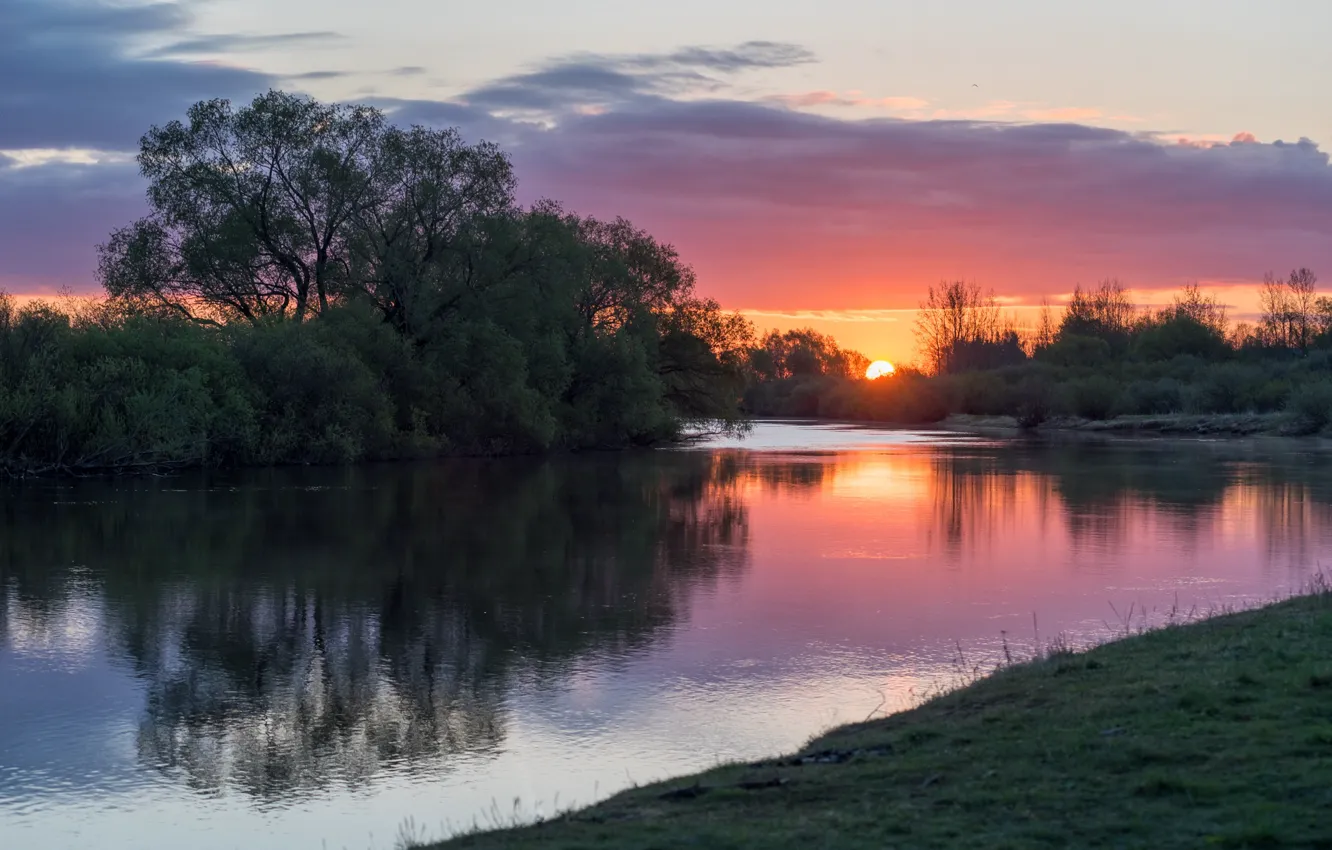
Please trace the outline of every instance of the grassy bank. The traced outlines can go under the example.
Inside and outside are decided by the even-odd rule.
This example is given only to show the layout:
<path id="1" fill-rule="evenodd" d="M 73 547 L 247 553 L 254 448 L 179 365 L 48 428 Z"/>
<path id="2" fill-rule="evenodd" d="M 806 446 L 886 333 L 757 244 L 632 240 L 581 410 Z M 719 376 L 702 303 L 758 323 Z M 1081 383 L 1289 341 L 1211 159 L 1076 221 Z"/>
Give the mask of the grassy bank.
<path id="1" fill-rule="evenodd" d="M 834 730 L 792 756 L 716 770 L 627 792 L 598 805 L 534 827 L 464 837 L 438 847 L 644 848 L 1111 847 L 1332 847 L 1332 594 L 1322 593 L 1263 608 L 1136 636 L 1076 655 L 1066 653 L 1008 669 L 903 714 Z"/>

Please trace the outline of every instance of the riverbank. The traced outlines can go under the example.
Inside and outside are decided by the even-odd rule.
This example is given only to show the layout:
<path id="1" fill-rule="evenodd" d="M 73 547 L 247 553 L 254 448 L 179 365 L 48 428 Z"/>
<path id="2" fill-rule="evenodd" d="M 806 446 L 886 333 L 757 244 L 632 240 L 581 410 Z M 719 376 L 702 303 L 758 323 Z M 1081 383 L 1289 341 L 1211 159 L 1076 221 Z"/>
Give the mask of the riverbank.
<path id="1" fill-rule="evenodd" d="M 1230 437 L 1275 436 L 1311 436 L 1308 432 L 1296 427 L 1286 413 L 1242 413 L 1238 414 L 1200 414 L 1126 415 L 1104 420 L 1098 420 L 1075 417 L 1053 417 L 1040 425 L 1037 431 L 1070 431 L 1074 432 L 1152 435 Z M 942 421 L 942 427 L 951 430 L 1005 432 L 1017 433 L 1021 430 L 1016 417 L 955 414 Z"/>
<path id="2" fill-rule="evenodd" d="M 1328 847 L 1332 786 L 1332 593 L 1325 591 L 1270 606 L 1143 634 L 1077 654 L 1063 653 L 1012 667 L 899 715 L 834 730 L 791 756 L 714 770 L 622 793 L 604 802 L 536 826 L 467 836 L 435 848 L 914 847 Z"/>

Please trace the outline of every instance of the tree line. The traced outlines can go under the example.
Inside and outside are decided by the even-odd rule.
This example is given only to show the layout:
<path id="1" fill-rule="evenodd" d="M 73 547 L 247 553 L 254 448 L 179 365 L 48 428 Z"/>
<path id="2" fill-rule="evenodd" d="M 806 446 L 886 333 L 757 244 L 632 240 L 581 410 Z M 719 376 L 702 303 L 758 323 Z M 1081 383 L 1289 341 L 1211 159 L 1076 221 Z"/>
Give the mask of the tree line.
<path id="1" fill-rule="evenodd" d="M 687 427 L 735 428 L 745 421 L 740 406 L 754 334 L 750 323 L 697 293 L 694 274 L 673 249 L 627 221 L 581 217 L 548 200 L 522 207 L 509 157 L 493 143 L 467 144 L 454 129 L 396 128 L 375 108 L 329 104 L 273 90 L 238 109 L 225 99 L 197 103 L 183 120 L 152 128 L 141 140 L 138 161 L 147 183 L 148 215 L 112 233 L 99 250 L 98 277 L 108 297 L 73 310 L 0 298 L 0 470 L 17 473 L 206 465 L 332 462 L 442 454 L 483 454 L 644 445 L 677 438 Z"/>
<path id="2" fill-rule="evenodd" d="M 947 281 L 930 287 L 917 315 L 916 338 L 923 360 L 921 367 L 901 369 L 891 378 L 865 382 L 857 372 L 864 358 L 839 350 L 831 340 L 804 332 L 792 332 L 789 342 L 808 348 L 802 362 L 830 364 L 802 375 L 765 373 L 755 362 L 745 402 L 758 414 L 867 419 L 915 423 L 934 422 L 952 413 L 1014 416 L 1023 426 L 1034 427 L 1057 415 L 1102 420 L 1122 416 L 1172 416 L 1180 414 L 1287 414 L 1279 428 L 1288 433 L 1313 433 L 1332 425 L 1332 298 L 1319 294 L 1315 272 L 1301 267 L 1280 278 L 1268 273 L 1259 290 L 1261 312 L 1256 322 L 1230 322 L 1226 306 L 1194 285 L 1185 286 L 1165 308 L 1143 309 L 1133 303 L 1123 285 L 1111 279 L 1091 288 L 1077 287 L 1060 313 L 1044 304 L 1033 327 L 1024 328 L 1002 310 L 994 294 L 969 281 Z"/>
<path id="3" fill-rule="evenodd" d="M 673 248 L 625 220 L 581 216 L 548 199 L 520 206 L 511 161 L 495 144 L 465 142 L 456 130 L 395 126 L 378 110 L 270 92 L 239 108 L 224 99 L 197 103 L 182 120 L 148 130 L 137 158 L 147 185 L 148 215 L 113 232 L 99 249 L 97 275 L 107 297 L 74 307 L 0 299 L 0 474 L 335 462 L 458 454 L 504 454 L 652 445 L 703 429 L 742 430 L 752 416 L 778 415 L 934 422 L 952 413 L 1009 414 L 1032 426 L 1051 416 L 1292 411 L 1308 431 L 1332 421 L 1332 304 L 1307 268 L 1262 283 L 1262 321 L 1232 326 L 1223 305 L 1190 286 L 1163 310 L 1139 310 L 1115 281 L 1075 292 L 1060 316 L 1047 306 L 1035 328 L 1023 329 L 976 283 L 946 282 L 928 289 L 916 330 L 925 363 L 884 380 L 865 381 L 866 358 L 809 329 L 757 334 L 750 322 L 698 293 L 694 273 Z"/>

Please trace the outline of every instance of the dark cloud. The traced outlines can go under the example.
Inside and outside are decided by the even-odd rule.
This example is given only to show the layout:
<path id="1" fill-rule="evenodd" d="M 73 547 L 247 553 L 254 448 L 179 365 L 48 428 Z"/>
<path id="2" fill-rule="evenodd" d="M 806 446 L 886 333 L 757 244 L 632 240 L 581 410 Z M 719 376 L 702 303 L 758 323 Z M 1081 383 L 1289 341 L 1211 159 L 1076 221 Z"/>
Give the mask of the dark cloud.
<path id="1" fill-rule="evenodd" d="M 632 74 L 590 61 L 570 61 L 529 73 L 512 76 L 468 91 L 463 98 L 468 104 L 492 110 L 560 111 L 570 106 L 591 103 L 627 101 L 660 86 L 660 79 L 654 76 Z"/>
<path id="2" fill-rule="evenodd" d="M 799 45 L 766 41 L 751 41 L 730 49 L 718 49 L 695 46 L 683 48 L 668 54 L 652 54 L 629 57 L 624 60 L 626 64 L 642 67 L 668 67 L 672 66 L 702 68 L 728 73 L 752 69 L 787 67 L 814 62 L 816 58 L 814 54 Z"/>
<path id="3" fill-rule="evenodd" d="M 749 306 L 911 306 L 924 283 L 959 274 L 1016 294 L 1067 291 L 1073 283 L 1119 274 L 1131 285 L 1155 285 L 1184 279 L 1253 280 L 1266 270 L 1301 265 L 1332 269 L 1332 171 L 1327 154 L 1310 141 L 1263 143 L 1242 133 L 1229 145 L 1196 146 L 1168 143 L 1160 137 L 1069 123 L 1005 123 L 974 121 L 841 120 L 758 103 L 719 99 L 730 73 L 809 62 L 809 54 L 796 46 L 753 43 L 732 49 L 686 48 L 666 54 L 566 57 L 478 87 L 452 102 L 382 98 L 370 100 L 398 123 L 459 127 L 467 138 L 495 140 L 513 153 L 525 199 L 556 196 L 584 213 L 628 216 L 679 247 L 725 303 Z M 150 123 L 179 115 L 192 100 L 236 91 L 247 96 L 269 83 L 261 74 L 185 63 L 134 59 L 125 45 L 138 38 L 179 32 L 189 23 L 176 6 L 67 8 L 0 0 L 0 19 L 18 21 L 0 32 L 0 148 L 85 146 L 126 149 Z M 94 244 L 140 211 L 142 190 L 131 165 L 15 167 L 0 160 L 0 278 L 90 284 Z"/>
<path id="4" fill-rule="evenodd" d="M 338 79 L 350 76 L 350 72 L 325 70 L 298 73 L 281 75 L 281 79 L 285 81 L 316 80 Z"/>
<path id="5" fill-rule="evenodd" d="M 202 48 L 204 40 L 188 38 L 193 16 L 186 3 L 123 5 L 101 2 L 49 2 L 45 0 L 0 0 L 0 150 L 88 148 L 132 153 L 141 134 L 151 126 L 180 116 L 197 100 L 220 96 L 247 99 L 275 83 L 271 76 L 239 68 L 147 56 L 140 48 L 165 41 Z M 55 163 L 31 165 L 0 153 L 0 287 L 18 291 L 50 291 L 61 286 L 91 288 L 96 246 L 112 229 L 143 213 L 143 184 L 128 155 L 94 165 Z M 292 43 L 292 37 L 245 37 L 211 40 L 220 49 L 234 50 L 276 43 Z M 310 41 L 315 34 L 299 34 L 293 41 Z"/>
<path id="6" fill-rule="evenodd" d="M 1332 172 L 1328 155 L 1308 140 L 1262 144 L 1243 137 L 1230 145 L 1196 146 L 1167 143 L 1155 136 L 1073 124 L 1026 124 L 967 121 L 841 120 L 735 101 L 683 102 L 660 99 L 626 104 L 601 114 L 566 115 L 551 130 L 530 129 L 514 151 L 526 196 L 557 196 L 585 213 L 626 215 L 678 245 L 719 295 L 732 304 L 823 304 L 827 306 L 911 306 L 921 286 L 945 276 L 974 277 L 1017 294 L 1067 291 L 1075 283 L 1119 275 L 1133 285 L 1171 285 L 1183 279 L 1254 280 L 1269 268 L 1304 265 L 1332 270 Z M 913 279 L 915 290 L 903 291 L 903 279 Z"/>
<path id="7" fill-rule="evenodd" d="M 743 198 L 781 208 L 863 209 L 886 220 L 939 216 L 990 224 L 1023 220 L 1043 226 L 1093 225 L 1128 229 L 1191 228 L 1221 224 L 1332 228 L 1332 173 L 1328 155 L 1310 141 L 1197 146 L 1166 144 L 1151 136 L 1073 124 L 1011 124 L 969 121 L 839 120 L 738 102 L 661 102 L 599 114 L 566 117 L 556 129 L 533 137 L 523 154 L 534 168 L 598 173 L 623 192 L 713 200 Z"/>
<path id="8" fill-rule="evenodd" d="M 309 44 L 325 44 L 342 40 L 345 36 L 328 30 L 307 32 L 268 34 L 218 34 L 198 36 L 178 41 L 153 50 L 146 55 L 154 58 L 241 52 L 292 47 Z"/>
<path id="9" fill-rule="evenodd" d="M 670 53 L 617 55 L 585 53 L 556 59 L 523 73 L 508 76 L 466 92 L 461 98 L 468 103 L 488 110 L 552 114 L 589 107 L 599 107 L 691 93 L 714 92 L 724 89 L 726 76 L 753 69 L 784 67 L 813 61 L 813 54 L 798 45 L 755 41 L 730 49 L 687 47 Z"/>
<path id="10" fill-rule="evenodd" d="M 98 2 L 60 3 L 43 0 L 0 0 L 0 144 L 0 148 L 67 148 L 131 149 L 148 126 L 179 116 L 196 100 L 219 96 L 248 97 L 271 86 L 272 76 L 220 65 L 146 58 L 133 52 L 142 42 L 181 36 L 192 21 L 187 6 L 171 3 L 127 7 Z"/>

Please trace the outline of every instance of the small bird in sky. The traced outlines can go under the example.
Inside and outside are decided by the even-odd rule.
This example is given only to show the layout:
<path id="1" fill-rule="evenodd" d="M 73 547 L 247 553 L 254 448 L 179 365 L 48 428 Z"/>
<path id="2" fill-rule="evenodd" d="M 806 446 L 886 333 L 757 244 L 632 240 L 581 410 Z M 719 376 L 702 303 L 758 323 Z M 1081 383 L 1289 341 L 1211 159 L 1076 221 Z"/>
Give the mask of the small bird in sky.
<path id="1" fill-rule="evenodd" d="M 973 84 L 973 87 L 979 87 L 978 84 Z"/>

